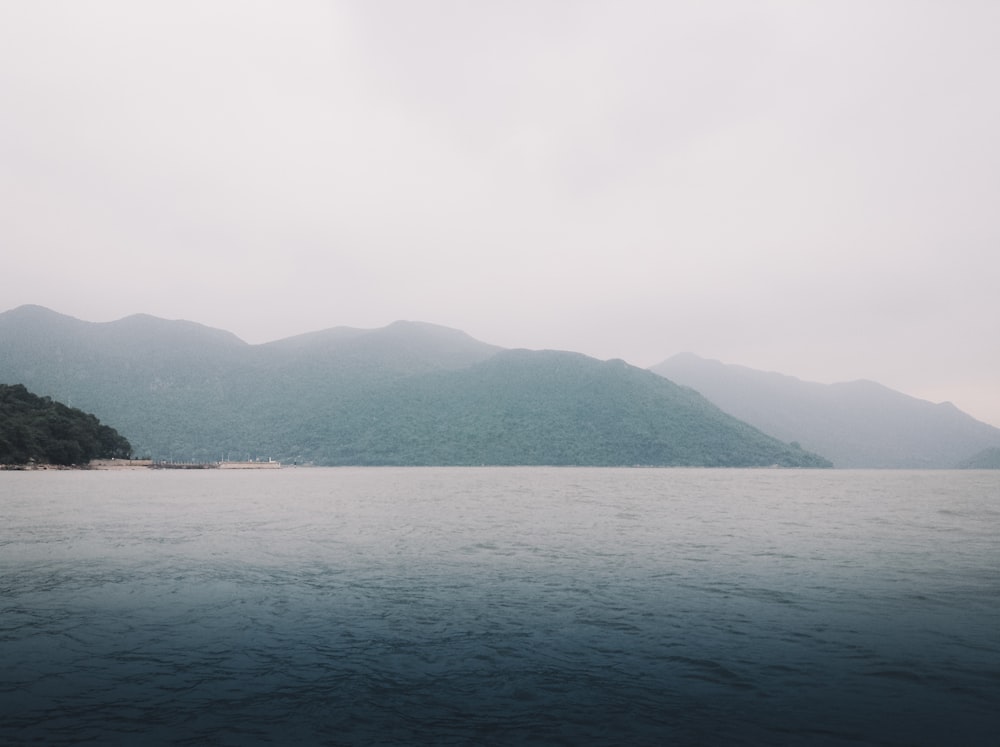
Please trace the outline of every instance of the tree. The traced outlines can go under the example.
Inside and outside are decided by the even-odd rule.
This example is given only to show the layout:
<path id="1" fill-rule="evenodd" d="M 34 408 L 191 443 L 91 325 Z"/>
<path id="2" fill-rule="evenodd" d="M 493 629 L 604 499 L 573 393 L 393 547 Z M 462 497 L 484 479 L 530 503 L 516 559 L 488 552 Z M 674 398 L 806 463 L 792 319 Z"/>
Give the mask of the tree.
<path id="1" fill-rule="evenodd" d="M 0 464 L 24 464 L 32 461 L 61 465 L 83 464 L 98 458 L 130 458 L 133 451 L 130 443 L 113 428 L 103 424 L 93 415 L 30 392 L 22 385 L 0 385 Z"/>

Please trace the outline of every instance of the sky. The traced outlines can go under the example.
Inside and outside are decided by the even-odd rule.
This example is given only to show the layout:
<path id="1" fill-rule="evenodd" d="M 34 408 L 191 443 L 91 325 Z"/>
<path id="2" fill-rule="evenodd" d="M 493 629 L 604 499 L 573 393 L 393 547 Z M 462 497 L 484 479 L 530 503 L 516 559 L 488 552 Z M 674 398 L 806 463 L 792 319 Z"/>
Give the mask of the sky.
<path id="1" fill-rule="evenodd" d="M 334 326 L 375 328 L 401 318 L 442 324 L 499 346 L 572 350 L 647 367 L 682 352 L 827 383 L 865 378 L 931 401 L 949 401 L 983 421 L 1000 424 L 1000 2 L 895 0 L 645 2 L 401 0 L 335 2 L 0 0 L 0 311 L 31 303 L 89 321 L 110 321 L 136 313 L 200 322 L 257 343 Z"/>

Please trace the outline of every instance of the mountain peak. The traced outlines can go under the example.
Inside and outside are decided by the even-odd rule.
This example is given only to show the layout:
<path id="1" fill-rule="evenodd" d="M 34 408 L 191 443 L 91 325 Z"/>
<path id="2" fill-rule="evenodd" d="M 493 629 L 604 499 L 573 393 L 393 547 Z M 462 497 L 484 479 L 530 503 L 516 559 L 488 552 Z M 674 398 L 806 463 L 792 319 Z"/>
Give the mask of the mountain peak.
<path id="1" fill-rule="evenodd" d="M 44 306 L 32 304 L 25 304 L 4 312 L 0 313 L 0 320 L 15 320 L 19 323 L 32 322 L 71 322 L 84 323 L 73 317 L 55 311 Z"/>

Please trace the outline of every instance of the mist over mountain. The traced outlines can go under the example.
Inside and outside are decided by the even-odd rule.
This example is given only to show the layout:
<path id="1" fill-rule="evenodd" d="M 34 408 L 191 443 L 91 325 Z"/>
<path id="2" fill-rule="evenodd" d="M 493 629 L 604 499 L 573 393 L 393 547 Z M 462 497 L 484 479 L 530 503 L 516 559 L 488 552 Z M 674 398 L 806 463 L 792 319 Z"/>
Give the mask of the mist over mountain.
<path id="1" fill-rule="evenodd" d="M 649 369 L 680 384 L 692 387 L 726 412 L 779 439 L 798 442 L 804 448 L 824 455 L 840 468 L 953 468 L 985 449 L 1000 446 L 1000 429 L 978 421 L 949 403 L 937 404 L 911 397 L 871 381 L 857 381 L 828 385 L 800 380 L 793 377 L 704 359 L 688 352 L 674 356 Z"/>
<path id="2" fill-rule="evenodd" d="M 830 466 L 826 460 L 775 439 L 726 414 L 692 390 L 620 361 L 600 361 L 577 353 L 502 349 L 476 340 L 459 331 L 421 322 L 398 322 L 374 331 L 340 327 L 252 346 L 232 334 L 193 323 L 136 315 L 109 324 L 84 322 L 37 306 L 25 306 L 0 314 L 0 382 L 21 383 L 39 392 L 94 413 L 128 438 L 137 454 L 158 458 L 205 461 L 259 457 L 327 465 L 522 464 L 737 466 Z"/>

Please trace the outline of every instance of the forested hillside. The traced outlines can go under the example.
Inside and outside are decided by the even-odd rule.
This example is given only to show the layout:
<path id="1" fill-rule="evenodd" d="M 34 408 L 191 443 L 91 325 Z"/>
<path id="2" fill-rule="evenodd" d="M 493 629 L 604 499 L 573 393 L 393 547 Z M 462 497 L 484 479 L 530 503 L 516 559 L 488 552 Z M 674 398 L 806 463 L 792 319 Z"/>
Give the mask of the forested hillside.
<path id="1" fill-rule="evenodd" d="M 102 423 L 93 415 L 30 392 L 22 385 L 0 384 L 0 464 L 19 465 L 31 462 L 60 465 L 78 465 L 100 458 L 130 458 L 132 451 L 130 443 L 114 429 Z"/>
<path id="2" fill-rule="evenodd" d="M 786 466 L 829 466 L 825 460 L 766 436 L 718 410 L 696 394 L 620 361 L 601 362 L 576 353 L 549 351 L 505 350 L 472 367 L 406 377 L 370 390 L 357 389 L 346 402 L 331 395 L 300 415 L 310 424 L 299 432 L 312 436 L 296 446 L 306 459 L 327 464 L 678 465 L 721 466 L 781 465 Z"/>

